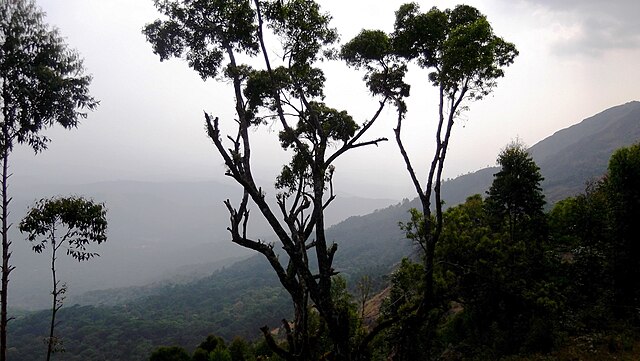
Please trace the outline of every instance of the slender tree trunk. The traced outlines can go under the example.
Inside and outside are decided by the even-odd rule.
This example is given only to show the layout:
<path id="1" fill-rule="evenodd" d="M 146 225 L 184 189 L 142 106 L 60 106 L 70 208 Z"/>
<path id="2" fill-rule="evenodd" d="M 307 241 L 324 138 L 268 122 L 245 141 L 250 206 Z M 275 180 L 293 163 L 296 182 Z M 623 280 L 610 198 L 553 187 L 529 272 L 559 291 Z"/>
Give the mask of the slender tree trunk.
<path id="1" fill-rule="evenodd" d="M 55 225 L 52 230 L 51 239 L 52 256 L 51 260 L 52 280 L 53 286 L 52 293 L 53 299 L 52 303 L 51 316 L 50 331 L 48 340 L 47 361 L 50 361 L 51 355 L 53 353 L 54 337 L 55 320 L 58 307 L 58 287 L 57 289 L 58 284 L 56 276 L 55 262 L 56 260 L 56 250 L 55 229 Z"/>
<path id="2" fill-rule="evenodd" d="M 2 130 L 3 134 L 2 165 L 2 177 L 1 181 L 2 201 L 2 280 L 0 295 L 0 361 L 6 361 L 7 339 L 7 325 L 8 321 L 7 310 L 7 294 L 9 279 L 9 275 L 12 270 L 9 261 L 11 253 L 9 251 L 10 242 L 8 233 L 10 226 L 8 219 L 9 214 L 8 207 L 11 200 L 8 196 L 8 165 L 9 145 L 10 139 L 5 119 Z"/>

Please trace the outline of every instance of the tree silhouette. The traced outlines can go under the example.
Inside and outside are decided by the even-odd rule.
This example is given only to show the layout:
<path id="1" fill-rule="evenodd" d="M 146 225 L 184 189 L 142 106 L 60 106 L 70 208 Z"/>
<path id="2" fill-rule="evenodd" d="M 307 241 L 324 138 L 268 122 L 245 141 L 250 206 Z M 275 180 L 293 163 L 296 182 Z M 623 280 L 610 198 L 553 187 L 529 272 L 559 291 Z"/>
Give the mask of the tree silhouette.
<path id="1" fill-rule="evenodd" d="M 515 142 L 508 145 L 500 152 L 497 161 L 501 168 L 499 172 L 495 174 L 491 187 L 487 193 L 486 206 L 490 222 L 495 230 L 501 229 L 506 225 L 508 238 L 512 243 L 518 241 L 527 241 L 544 237 L 544 213 L 543 209 L 545 202 L 540 184 L 544 179 L 540 173 L 540 169 L 532 158 L 523 144 Z"/>
<path id="2" fill-rule="evenodd" d="M 268 344 L 281 357 L 287 360 L 307 360 L 320 358 L 323 352 L 313 340 L 321 329 L 311 329 L 309 315 L 311 302 L 326 326 L 331 344 L 331 359 L 348 360 L 360 351 L 362 345 L 352 345 L 349 312 L 332 298 L 333 258 L 339 246 L 326 240 L 324 211 L 334 199 L 333 178 L 335 161 L 347 151 L 381 142 L 384 138 L 368 140 L 363 139 L 391 98 L 383 97 L 370 119 L 359 125 L 346 111 L 333 108 L 324 102 L 325 73 L 316 65 L 319 61 L 333 58 L 331 46 L 336 42 L 339 33 L 329 25 L 330 16 L 322 12 L 317 2 L 304 0 L 274 1 L 256 1 L 217 0 L 206 2 L 180 1 L 157 1 L 156 6 L 168 19 L 155 21 L 145 27 L 144 32 L 162 61 L 174 56 L 183 58 L 205 79 L 221 75 L 232 83 L 236 114 L 234 121 L 224 121 L 205 113 L 207 132 L 226 165 L 226 175 L 234 179 L 244 190 L 243 197 L 235 207 L 229 199 L 225 202 L 230 214 L 230 233 L 233 242 L 263 254 L 295 304 L 293 326 L 283 319 L 287 343 L 286 349 L 277 344 L 266 326 L 261 329 Z M 267 196 L 255 180 L 251 162 L 251 133 L 266 124 L 279 128 L 277 143 L 291 156 L 291 161 L 285 165 L 276 180 L 276 209 L 267 200 Z M 248 230 L 250 200 L 270 225 L 284 251 L 277 251 L 275 244 L 252 238 Z M 249 65 L 239 63 L 240 59 L 259 54 L 263 68 L 255 69 L 257 61 Z M 280 42 L 279 46 L 270 47 L 264 30 L 271 31 Z M 235 132 L 225 136 L 223 130 L 234 126 Z M 274 52 L 283 55 L 281 60 L 270 58 Z"/>
<path id="3" fill-rule="evenodd" d="M 421 202 L 422 222 L 412 222 L 417 228 L 408 230 L 424 252 L 425 286 L 420 309 L 423 315 L 434 302 L 433 291 L 434 253 L 442 228 L 441 178 L 453 125 L 470 102 L 482 99 L 490 93 L 497 84 L 497 80 L 504 75 L 504 68 L 512 64 L 518 53 L 514 45 L 495 35 L 490 24 L 484 15 L 474 7 L 461 5 L 443 11 L 434 7 L 425 13 L 421 13 L 418 3 L 409 3 L 401 6 L 396 12 L 394 30 L 390 35 L 378 30 L 364 30 L 343 47 L 341 54 L 348 64 L 365 70 L 365 81 L 373 95 L 391 98 L 395 103 L 397 111 L 397 124 L 394 130 L 395 138 L 413 184 Z M 405 98 L 409 96 L 410 85 L 403 81 L 410 61 L 416 61 L 419 67 L 429 71 L 427 81 L 438 88 L 439 100 L 436 137 L 436 148 L 425 180 L 421 182 L 402 141 L 401 130 L 408 111 Z M 435 217 L 432 217 L 432 200 L 434 201 Z"/>
<path id="4" fill-rule="evenodd" d="M 638 221 L 640 217 L 640 191 L 638 185 L 640 181 L 640 142 L 629 147 L 621 148 L 614 152 L 609 161 L 607 182 L 613 221 L 612 228 L 614 239 L 612 263 L 614 290 L 614 296 L 616 304 L 616 313 L 620 318 L 628 317 L 633 320 L 636 324 L 640 322 L 637 312 L 640 301 L 640 269 L 637 262 L 640 255 L 640 225 Z"/>

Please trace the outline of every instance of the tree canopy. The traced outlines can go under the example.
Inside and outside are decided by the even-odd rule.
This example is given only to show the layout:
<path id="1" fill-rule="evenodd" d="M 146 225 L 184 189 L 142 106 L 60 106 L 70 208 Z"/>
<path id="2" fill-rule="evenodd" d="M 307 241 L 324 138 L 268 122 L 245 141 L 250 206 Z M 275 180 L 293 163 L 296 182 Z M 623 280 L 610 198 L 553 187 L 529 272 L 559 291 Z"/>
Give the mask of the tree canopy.
<path id="1" fill-rule="evenodd" d="M 57 248 L 64 247 L 67 254 L 79 261 L 89 260 L 97 255 L 86 248 L 92 243 L 101 244 L 107 240 L 106 229 L 107 231 L 106 209 L 103 204 L 99 204 L 81 197 L 72 196 L 64 198 L 40 199 L 31 209 L 19 224 L 20 231 L 27 234 L 27 239 L 32 245 L 33 250 L 38 253 L 42 253 L 47 247 Z M 61 238 L 59 232 L 56 237 L 56 231 L 62 232 Z"/>
<path id="2" fill-rule="evenodd" d="M 82 60 L 76 51 L 68 48 L 63 38 L 55 28 L 50 28 L 44 21 L 45 14 L 37 6 L 33 0 L 17 0 L 15 1 L 3 1 L 0 5 L 0 73 L 3 135 L 1 145 L 10 151 L 15 143 L 27 143 L 36 151 L 44 149 L 48 140 L 44 135 L 39 133 L 42 129 L 55 124 L 59 124 L 66 128 L 76 127 L 80 118 L 86 117 L 86 110 L 92 110 L 99 104 L 89 93 L 90 76 L 85 74 Z"/>
<path id="3" fill-rule="evenodd" d="M 510 239 L 514 241 L 517 236 L 524 237 L 526 232 L 541 233 L 540 220 L 544 217 L 543 208 L 545 204 L 544 196 L 542 192 L 541 183 L 544 179 L 540 173 L 540 169 L 534 161 L 523 144 L 515 142 L 510 144 L 500 152 L 497 160 L 500 170 L 495 176 L 493 183 L 487 193 L 486 207 L 495 230 L 501 228 L 506 224 Z"/>

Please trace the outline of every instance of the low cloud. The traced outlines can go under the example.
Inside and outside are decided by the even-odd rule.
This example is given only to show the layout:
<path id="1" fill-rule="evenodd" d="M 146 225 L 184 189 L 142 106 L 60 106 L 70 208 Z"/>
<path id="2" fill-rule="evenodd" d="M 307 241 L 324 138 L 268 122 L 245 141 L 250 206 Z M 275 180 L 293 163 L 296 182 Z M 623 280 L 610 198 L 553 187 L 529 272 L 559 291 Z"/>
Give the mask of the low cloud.
<path id="1" fill-rule="evenodd" d="M 577 27 L 578 31 L 573 32 L 567 36 L 560 35 L 560 39 L 554 44 L 554 51 L 560 54 L 572 54 L 579 53 L 597 56 L 610 50 L 633 49 L 640 49 L 640 22 L 638 18 L 640 14 L 640 0 L 617 0 L 613 1 L 591 0 L 524 0 L 528 3 L 545 9 L 562 22 L 561 26 L 573 28 Z"/>

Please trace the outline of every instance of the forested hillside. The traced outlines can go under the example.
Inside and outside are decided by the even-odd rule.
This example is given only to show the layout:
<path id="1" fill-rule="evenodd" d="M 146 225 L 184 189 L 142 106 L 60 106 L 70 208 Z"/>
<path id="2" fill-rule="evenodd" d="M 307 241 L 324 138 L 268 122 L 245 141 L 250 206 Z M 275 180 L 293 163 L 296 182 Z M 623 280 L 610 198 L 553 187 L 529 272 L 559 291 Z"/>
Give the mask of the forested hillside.
<path id="1" fill-rule="evenodd" d="M 289 314 L 291 310 L 286 297 L 267 265 L 261 258 L 253 257 L 190 284 L 164 286 L 153 290 L 153 294 L 125 302 L 116 306 L 72 306 L 63 308 L 59 313 L 59 332 L 64 335 L 66 352 L 63 358 L 67 360 L 96 360 L 105 358 L 111 360 L 145 360 L 153 349 L 161 345 L 179 344 L 191 349 L 212 331 L 230 341 L 235 335 L 254 339 L 259 332 L 257 327 L 267 324 L 278 325 L 281 318 Z M 37 360 L 47 350 L 42 341 L 42 331 L 49 321 L 47 312 L 37 312 L 18 318 L 13 324 L 11 335 L 14 344 L 9 354 L 12 360 Z M 102 297 L 112 297 L 107 291 Z"/>

